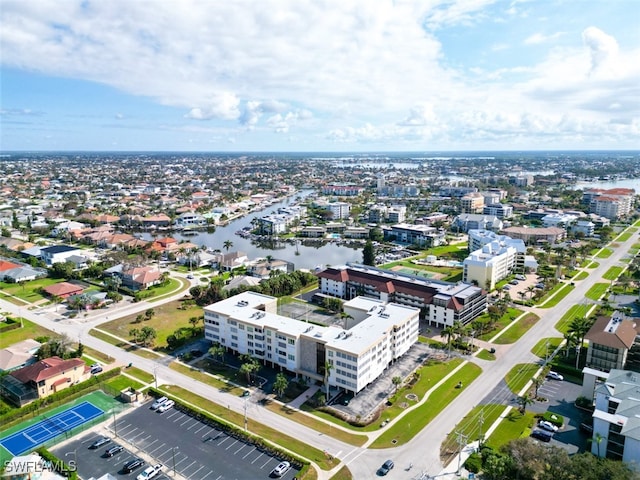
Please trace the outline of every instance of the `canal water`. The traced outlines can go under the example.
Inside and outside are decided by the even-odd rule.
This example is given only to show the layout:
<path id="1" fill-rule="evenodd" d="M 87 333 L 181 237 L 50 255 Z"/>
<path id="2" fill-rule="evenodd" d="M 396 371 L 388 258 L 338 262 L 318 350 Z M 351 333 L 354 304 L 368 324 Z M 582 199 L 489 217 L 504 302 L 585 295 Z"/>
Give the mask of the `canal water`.
<path id="1" fill-rule="evenodd" d="M 171 233 L 171 237 L 181 240 L 185 240 L 200 246 L 205 246 L 213 250 L 217 249 L 225 253 L 224 243 L 229 240 L 233 244 L 228 251 L 240 251 L 246 253 L 250 260 L 270 255 L 275 259 L 284 260 L 293 263 L 296 269 L 306 269 L 313 270 L 317 267 L 322 267 L 330 265 L 342 265 L 348 262 L 362 262 L 362 247 L 356 249 L 334 243 L 319 244 L 314 242 L 316 246 L 280 242 L 272 248 L 268 248 L 252 244 L 251 240 L 234 234 L 246 227 L 251 228 L 251 220 L 276 212 L 279 207 L 295 204 L 297 198 L 303 198 L 311 194 L 313 190 L 303 190 L 285 200 L 275 203 L 263 210 L 255 212 L 233 221 L 225 226 L 218 226 L 212 234 L 202 230 L 194 235 L 182 235 L 178 232 Z M 147 240 L 153 237 L 146 232 L 142 237 Z"/>

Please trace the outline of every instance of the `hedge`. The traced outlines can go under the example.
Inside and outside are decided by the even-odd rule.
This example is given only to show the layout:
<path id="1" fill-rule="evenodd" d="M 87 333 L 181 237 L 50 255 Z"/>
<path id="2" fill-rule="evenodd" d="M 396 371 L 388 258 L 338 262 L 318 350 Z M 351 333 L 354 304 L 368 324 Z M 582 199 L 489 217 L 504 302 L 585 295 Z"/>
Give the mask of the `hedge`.
<path id="1" fill-rule="evenodd" d="M 0 333 L 2 333 L 20 328 L 22 324 L 18 321 L 9 317 L 7 317 L 0 328 Z"/>
<path id="2" fill-rule="evenodd" d="M 50 452 L 46 447 L 40 447 L 35 450 L 44 460 L 50 462 L 50 466 L 57 472 L 63 476 L 72 480 L 78 480 L 78 475 L 76 469 L 78 465 L 73 465 L 73 468 L 60 459 Z"/>

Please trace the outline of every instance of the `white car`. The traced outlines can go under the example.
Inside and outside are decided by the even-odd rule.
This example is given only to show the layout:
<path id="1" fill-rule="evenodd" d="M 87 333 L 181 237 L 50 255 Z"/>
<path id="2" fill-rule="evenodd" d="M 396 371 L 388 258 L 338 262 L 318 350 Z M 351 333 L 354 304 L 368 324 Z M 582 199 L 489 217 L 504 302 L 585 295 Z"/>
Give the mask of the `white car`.
<path id="1" fill-rule="evenodd" d="M 284 461 L 280 463 L 272 470 L 271 475 L 273 476 L 280 477 L 286 473 L 289 469 L 290 467 L 290 463 L 286 461 Z"/>
<path id="2" fill-rule="evenodd" d="M 558 431 L 558 427 L 552 423 L 548 421 L 540 421 L 538 424 L 539 427 L 550 432 L 554 433 Z"/>
<path id="3" fill-rule="evenodd" d="M 561 381 L 565 378 L 560 374 L 558 373 L 553 371 L 549 371 L 546 376 L 548 378 Z"/>
<path id="4" fill-rule="evenodd" d="M 155 400 L 152 404 L 150 408 L 153 410 L 155 410 L 157 409 L 168 400 L 168 398 L 164 396 Z"/>
<path id="5" fill-rule="evenodd" d="M 158 464 L 151 466 L 148 467 L 136 477 L 136 480 L 148 480 L 153 478 L 160 473 L 163 467 L 163 465 L 159 463 Z"/>
<path id="6" fill-rule="evenodd" d="M 172 408 L 175 404 L 176 403 L 172 400 L 168 400 L 158 407 L 157 412 L 162 413 L 163 413 Z"/>

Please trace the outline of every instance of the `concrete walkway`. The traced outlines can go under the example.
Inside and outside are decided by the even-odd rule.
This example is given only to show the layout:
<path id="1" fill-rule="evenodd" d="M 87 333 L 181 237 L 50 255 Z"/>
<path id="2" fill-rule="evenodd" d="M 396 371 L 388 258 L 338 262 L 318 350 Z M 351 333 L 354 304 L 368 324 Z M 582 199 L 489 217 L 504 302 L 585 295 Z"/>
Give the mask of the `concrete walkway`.
<path id="1" fill-rule="evenodd" d="M 300 395 L 286 405 L 292 408 L 299 409 L 303 403 L 304 403 L 316 393 L 321 387 L 317 385 L 313 385 Z"/>

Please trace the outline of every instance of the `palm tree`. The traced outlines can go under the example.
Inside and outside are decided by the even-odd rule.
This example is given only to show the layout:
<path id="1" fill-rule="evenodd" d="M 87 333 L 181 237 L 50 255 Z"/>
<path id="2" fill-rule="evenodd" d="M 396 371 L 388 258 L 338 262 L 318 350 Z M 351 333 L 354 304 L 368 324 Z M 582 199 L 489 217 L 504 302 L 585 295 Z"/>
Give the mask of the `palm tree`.
<path id="1" fill-rule="evenodd" d="M 447 347 L 450 352 L 451 348 L 452 338 L 455 332 L 453 326 L 448 326 L 444 328 L 443 328 L 441 332 L 441 335 L 445 336 L 447 339 Z"/>
<path id="2" fill-rule="evenodd" d="M 219 358 L 222 364 L 224 361 L 224 356 L 226 351 L 225 347 L 218 343 L 213 344 L 207 352 L 215 358 Z"/>
<path id="3" fill-rule="evenodd" d="M 536 289 L 535 288 L 533 285 L 529 285 L 526 289 L 527 293 L 529 293 L 529 298 L 531 299 Z"/>
<path id="4" fill-rule="evenodd" d="M 394 376 L 392 379 L 392 383 L 395 387 L 395 393 L 397 393 L 400 385 L 402 384 L 402 377 L 398 376 Z"/>
<path id="5" fill-rule="evenodd" d="M 544 378 L 540 377 L 535 377 L 531 379 L 534 387 L 534 395 L 536 399 L 538 396 L 538 391 L 540 387 L 544 382 Z"/>
<path id="6" fill-rule="evenodd" d="M 520 396 L 517 398 L 517 402 L 519 406 L 519 410 L 522 415 L 526 412 L 526 407 L 534 403 L 534 398 L 528 393 L 523 394 L 525 395 Z"/>
<path id="7" fill-rule="evenodd" d="M 223 247 L 228 253 L 229 249 L 233 247 L 233 243 L 231 240 L 227 240 L 223 242 Z"/>
<path id="8" fill-rule="evenodd" d="M 580 353 L 584 342 L 584 338 L 587 333 L 591 327 L 592 323 L 590 320 L 584 317 L 575 317 L 571 322 L 568 328 L 568 332 L 575 333 L 578 339 L 578 342 L 576 351 L 577 355 L 576 362 L 576 368 L 578 368 Z"/>
<path id="9" fill-rule="evenodd" d="M 288 381 L 286 377 L 283 373 L 277 373 L 273 386 L 274 391 L 278 397 L 282 397 L 282 396 L 288 387 Z"/>
<path id="10" fill-rule="evenodd" d="M 333 367 L 332 363 L 330 361 L 326 361 L 324 367 L 324 381 L 326 388 L 326 392 L 327 402 L 329 399 L 329 382 L 330 372 Z"/>

